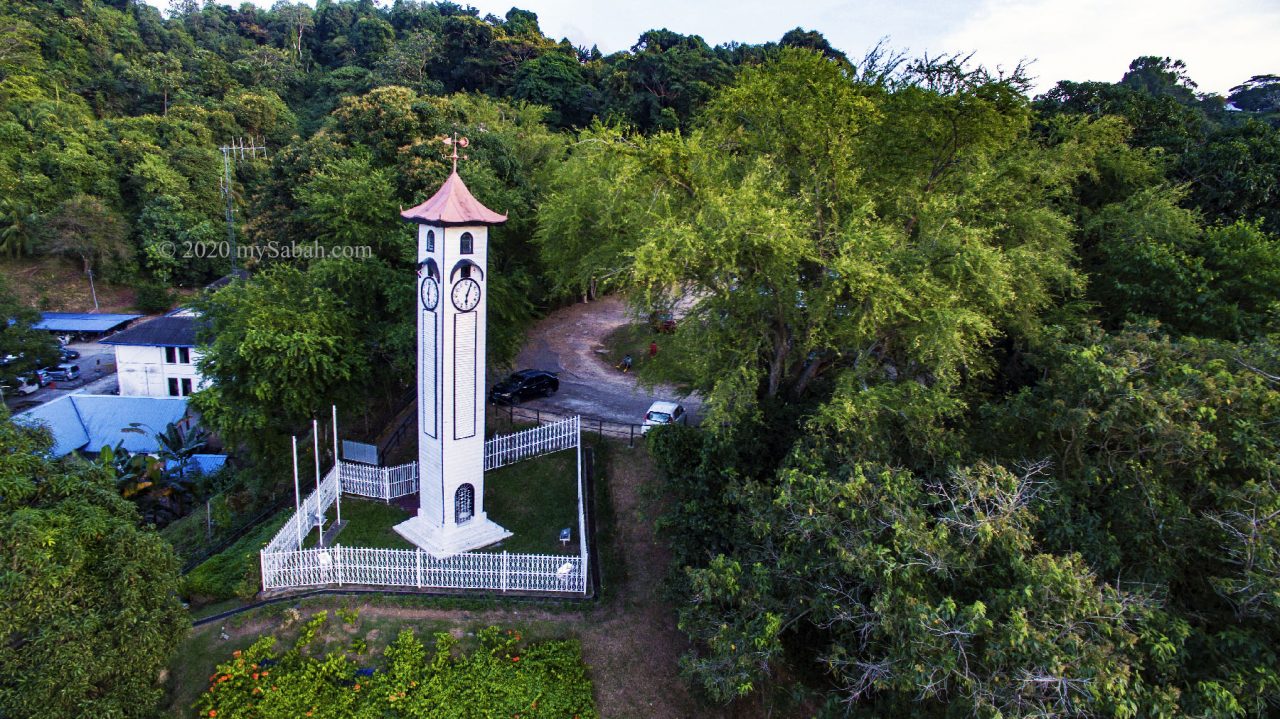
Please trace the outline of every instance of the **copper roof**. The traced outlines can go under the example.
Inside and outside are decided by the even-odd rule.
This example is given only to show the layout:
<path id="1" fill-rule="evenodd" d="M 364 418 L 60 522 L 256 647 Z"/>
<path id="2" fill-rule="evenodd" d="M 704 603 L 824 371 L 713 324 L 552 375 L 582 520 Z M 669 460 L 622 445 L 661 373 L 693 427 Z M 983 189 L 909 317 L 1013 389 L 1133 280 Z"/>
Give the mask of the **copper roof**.
<path id="1" fill-rule="evenodd" d="M 401 212 L 401 217 L 407 220 L 423 224 L 450 225 L 494 225 L 504 223 L 508 217 L 488 209 L 473 196 L 455 170 L 432 197 L 420 205 Z"/>

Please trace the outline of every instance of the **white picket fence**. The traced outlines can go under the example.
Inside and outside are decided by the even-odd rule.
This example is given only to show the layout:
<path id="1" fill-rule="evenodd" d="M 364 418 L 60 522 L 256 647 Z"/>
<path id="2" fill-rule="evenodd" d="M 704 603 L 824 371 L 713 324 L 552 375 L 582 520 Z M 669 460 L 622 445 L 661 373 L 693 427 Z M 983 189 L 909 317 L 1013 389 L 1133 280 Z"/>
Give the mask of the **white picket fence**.
<path id="1" fill-rule="evenodd" d="M 262 554 L 262 573 L 264 590 L 321 585 L 364 585 L 448 589 L 507 590 L 569 593 L 585 593 L 587 585 L 582 556 L 499 553 L 465 553 L 438 560 L 420 550 L 404 550 L 345 547 L 338 545 L 327 549 L 311 549 Z"/>
<path id="2" fill-rule="evenodd" d="M 525 459 L 580 446 L 580 417 L 574 416 L 558 422 L 492 438 L 485 442 L 485 472 Z M 416 493 L 419 487 L 418 463 L 413 462 L 393 467 L 381 467 L 341 461 L 340 466 L 342 489 L 346 493 L 377 499 L 388 500 Z"/>
<path id="3" fill-rule="evenodd" d="M 488 471 L 528 458 L 561 450 L 578 447 L 580 443 L 580 417 L 574 416 L 559 422 L 532 428 L 504 436 L 497 436 L 485 442 L 485 460 L 484 469 Z"/>
<path id="4" fill-rule="evenodd" d="M 587 590 L 586 567 L 587 556 L 580 461 L 578 469 L 579 554 L 556 555 L 468 552 L 439 560 L 420 550 L 402 550 L 344 547 L 301 549 L 302 540 L 343 492 L 387 500 L 418 491 L 417 462 L 391 467 L 380 467 L 339 461 L 260 553 L 263 590 L 322 585 L 368 585 L 445 589 L 510 590 L 585 594 Z M 559 422 L 488 440 L 485 444 L 485 470 L 493 469 L 527 458 L 580 446 L 580 422 L 577 416 Z"/>
<path id="5" fill-rule="evenodd" d="M 416 462 L 390 467 L 381 467 L 345 462 L 340 462 L 340 470 L 342 489 L 346 493 L 377 499 L 388 500 L 418 492 L 418 468 Z"/>

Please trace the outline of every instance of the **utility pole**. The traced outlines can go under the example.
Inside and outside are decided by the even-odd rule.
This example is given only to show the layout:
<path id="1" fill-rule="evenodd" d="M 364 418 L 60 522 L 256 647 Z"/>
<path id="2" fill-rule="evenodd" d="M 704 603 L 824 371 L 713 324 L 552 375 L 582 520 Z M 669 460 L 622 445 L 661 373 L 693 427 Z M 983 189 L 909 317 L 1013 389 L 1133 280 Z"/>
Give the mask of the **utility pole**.
<path id="1" fill-rule="evenodd" d="M 231 263 L 231 271 L 233 275 L 236 271 L 238 255 L 234 227 L 234 210 L 233 205 L 231 161 L 233 155 L 242 161 L 246 156 L 256 159 L 259 152 L 266 158 L 266 147 L 255 143 L 251 136 L 247 144 L 243 138 L 236 138 L 229 145 L 225 145 L 220 148 L 224 159 L 224 171 L 221 180 L 221 189 L 225 202 L 225 218 L 227 227 L 228 247 Z"/>

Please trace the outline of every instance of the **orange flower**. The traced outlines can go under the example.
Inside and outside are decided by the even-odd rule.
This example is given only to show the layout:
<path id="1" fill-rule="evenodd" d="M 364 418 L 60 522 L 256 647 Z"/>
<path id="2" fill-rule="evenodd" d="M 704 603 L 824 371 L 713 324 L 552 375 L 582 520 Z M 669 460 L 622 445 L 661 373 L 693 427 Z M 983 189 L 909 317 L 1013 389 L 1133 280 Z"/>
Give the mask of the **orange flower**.
<path id="1" fill-rule="evenodd" d="M 360 684 L 356 684 L 354 687 L 354 691 L 358 691 L 361 689 L 361 685 Z"/>
<path id="2" fill-rule="evenodd" d="M 255 673 L 252 674 L 252 677 L 255 681 L 259 679 L 259 674 L 255 672 Z"/>
<path id="3" fill-rule="evenodd" d="M 262 691 L 261 687 L 254 687 L 253 689 L 253 693 L 258 694 L 262 693 Z"/>
<path id="4" fill-rule="evenodd" d="M 216 717 L 217 715 L 217 711 L 215 710 L 210 710 L 209 712 L 209 716 L 212 717 Z"/>
<path id="5" fill-rule="evenodd" d="M 233 653 L 233 657 L 240 657 L 242 653 L 241 650 L 235 650 Z"/>
<path id="6" fill-rule="evenodd" d="M 518 662 L 520 659 L 520 657 L 518 656 L 514 656 L 512 659 L 513 662 Z"/>

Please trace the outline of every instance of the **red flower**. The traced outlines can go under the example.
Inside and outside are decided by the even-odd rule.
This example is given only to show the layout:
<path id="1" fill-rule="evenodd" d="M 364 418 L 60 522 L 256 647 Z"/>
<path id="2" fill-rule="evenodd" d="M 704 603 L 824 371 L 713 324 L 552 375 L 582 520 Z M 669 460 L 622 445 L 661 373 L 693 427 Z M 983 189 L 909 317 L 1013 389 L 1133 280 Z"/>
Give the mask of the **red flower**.
<path id="1" fill-rule="evenodd" d="M 518 662 L 520 659 L 520 657 L 518 656 L 514 656 L 512 659 L 513 662 Z"/>

